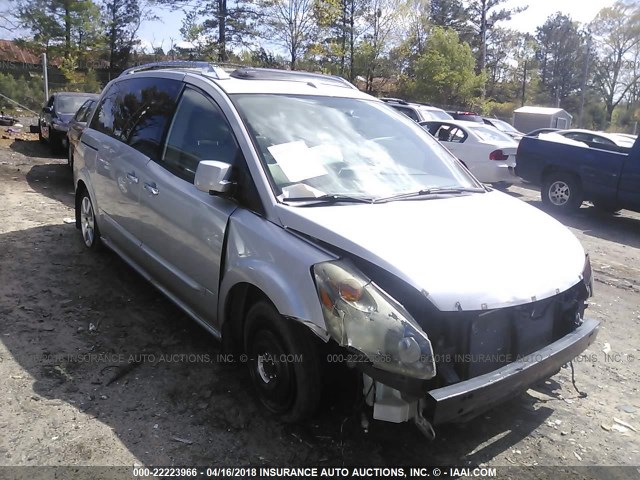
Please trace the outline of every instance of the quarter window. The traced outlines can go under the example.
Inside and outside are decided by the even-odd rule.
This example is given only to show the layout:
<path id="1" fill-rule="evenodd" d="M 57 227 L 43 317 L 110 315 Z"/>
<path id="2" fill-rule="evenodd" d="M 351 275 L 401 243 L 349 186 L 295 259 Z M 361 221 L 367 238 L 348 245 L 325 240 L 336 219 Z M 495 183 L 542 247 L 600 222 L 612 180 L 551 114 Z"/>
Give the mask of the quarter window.
<path id="1" fill-rule="evenodd" d="M 179 177 L 193 183 L 198 165 L 202 160 L 215 160 L 235 165 L 239 151 L 239 147 L 223 113 L 219 107 L 198 91 L 186 89 L 178 105 L 167 140 L 164 154 L 161 164 L 170 171 Z"/>

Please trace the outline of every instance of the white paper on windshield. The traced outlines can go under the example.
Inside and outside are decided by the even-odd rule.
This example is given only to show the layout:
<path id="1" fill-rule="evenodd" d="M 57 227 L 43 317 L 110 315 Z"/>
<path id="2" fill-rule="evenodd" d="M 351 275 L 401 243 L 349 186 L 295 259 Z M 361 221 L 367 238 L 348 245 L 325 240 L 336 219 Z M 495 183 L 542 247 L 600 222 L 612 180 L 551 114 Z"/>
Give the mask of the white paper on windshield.
<path id="1" fill-rule="evenodd" d="M 308 197 L 311 199 L 319 197 L 327 193 L 322 191 L 305 184 L 300 183 L 296 183 L 296 184 L 285 187 L 282 188 L 282 197 L 285 199 L 289 198 Z"/>
<path id="2" fill-rule="evenodd" d="M 304 141 L 296 141 L 283 144 L 274 145 L 267 148 L 290 182 L 297 182 L 327 174 L 327 172 L 314 150 L 308 148 Z"/>

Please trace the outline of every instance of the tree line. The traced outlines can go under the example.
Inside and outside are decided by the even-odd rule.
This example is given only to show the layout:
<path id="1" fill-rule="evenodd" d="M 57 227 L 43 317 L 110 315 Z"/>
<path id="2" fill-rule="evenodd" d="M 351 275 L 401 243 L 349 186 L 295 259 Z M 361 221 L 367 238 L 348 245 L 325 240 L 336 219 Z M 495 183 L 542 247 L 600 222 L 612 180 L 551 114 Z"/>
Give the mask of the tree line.
<path id="1" fill-rule="evenodd" d="M 506 0 L 9 0 L 10 9 L 0 12 L 0 21 L 6 29 L 21 28 L 26 34 L 19 40 L 24 47 L 61 58 L 60 67 L 71 82 L 82 76 L 90 86 L 92 69 L 99 60 L 114 75 L 146 53 L 159 58 L 200 59 L 269 67 L 311 70 L 343 76 L 372 94 L 388 94 L 449 108 L 467 108 L 509 119 L 515 108 L 527 104 L 562 107 L 574 115 L 574 123 L 590 128 L 633 131 L 640 115 L 640 1 L 622 0 L 600 10 L 593 22 L 582 24 L 559 12 L 552 15 L 530 35 L 509 28 L 509 21 L 516 15 L 526 15 L 526 7 L 511 8 Z M 179 48 L 176 38 L 169 45 L 153 45 L 150 51 L 141 47 L 137 33 L 142 22 L 152 20 L 157 7 L 183 13 L 181 36 L 191 47 Z"/>

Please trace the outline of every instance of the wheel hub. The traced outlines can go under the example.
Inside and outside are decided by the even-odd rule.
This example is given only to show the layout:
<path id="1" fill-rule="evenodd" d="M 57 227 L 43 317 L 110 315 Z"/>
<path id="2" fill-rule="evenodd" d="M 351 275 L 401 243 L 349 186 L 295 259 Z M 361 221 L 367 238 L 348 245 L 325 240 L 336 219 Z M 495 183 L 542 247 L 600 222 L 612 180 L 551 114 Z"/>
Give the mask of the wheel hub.
<path id="1" fill-rule="evenodd" d="M 257 361 L 257 370 L 260 377 L 265 384 L 268 384 L 272 381 L 277 379 L 277 375 L 275 366 L 272 359 L 268 359 L 266 355 L 259 355 Z"/>
<path id="2" fill-rule="evenodd" d="M 561 206 L 567 203 L 571 195 L 571 192 L 569 187 L 565 182 L 561 181 L 555 181 L 550 185 L 549 190 L 549 198 L 552 203 L 557 206 Z"/>
<path id="3" fill-rule="evenodd" d="M 81 209 L 81 228 L 82 234 L 84 241 L 87 246 L 92 246 L 94 239 L 94 226 L 95 222 L 93 209 L 89 198 L 85 196 L 82 200 Z"/>

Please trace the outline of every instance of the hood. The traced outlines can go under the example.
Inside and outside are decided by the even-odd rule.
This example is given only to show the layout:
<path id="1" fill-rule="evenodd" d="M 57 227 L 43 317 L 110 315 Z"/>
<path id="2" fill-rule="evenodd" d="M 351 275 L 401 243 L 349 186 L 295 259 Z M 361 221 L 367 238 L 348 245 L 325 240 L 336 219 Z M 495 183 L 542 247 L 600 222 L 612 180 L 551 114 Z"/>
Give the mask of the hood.
<path id="1" fill-rule="evenodd" d="M 435 306 L 442 311 L 467 310 L 490 309 L 523 304 L 549 297 L 566 290 L 580 281 L 585 259 L 584 250 L 575 236 L 559 222 L 536 208 L 500 192 L 492 192 L 453 197 L 398 201 L 379 204 L 352 204 L 304 207 L 277 205 L 279 217 L 284 226 L 318 239 L 362 258 L 390 272 L 420 291 L 424 291 Z"/>

